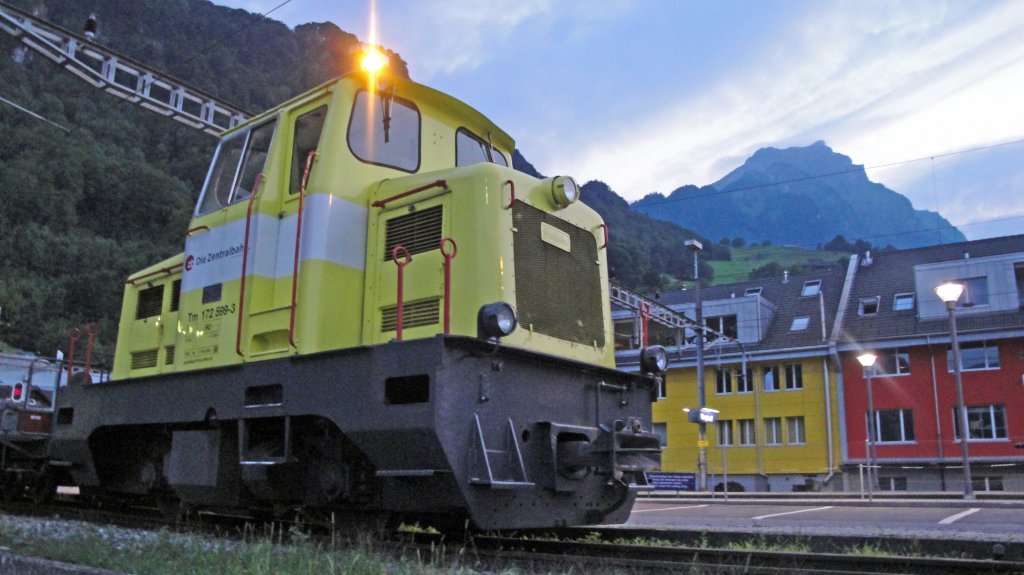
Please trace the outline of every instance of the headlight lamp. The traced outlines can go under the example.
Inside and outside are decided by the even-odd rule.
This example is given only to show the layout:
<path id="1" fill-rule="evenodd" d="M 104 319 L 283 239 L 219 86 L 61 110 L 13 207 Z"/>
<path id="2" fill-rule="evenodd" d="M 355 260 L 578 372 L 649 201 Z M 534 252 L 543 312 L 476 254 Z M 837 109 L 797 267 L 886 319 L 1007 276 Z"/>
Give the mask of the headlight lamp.
<path id="1" fill-rule="evenodd" d="M 495 339 L 507 336 L 516 329 L 518 322 L 513 309 L 511 305 L 505 302 L 495 302 L 481 307 L 478 313 L 478 337 L 482 339 Z"/>
<path id="2" fill-rule="evenodd" d="M 559 208 L 564 208 L 580 199 L 580 188 L 574 179 L 568 176 L 558 176 L 552 179 L 552 198 L 555 205 Z"/>
<path id="3" fill-rule="evenodd" d="M 666 351 L 662 345 L 653 345 L 642 349 L 640 355 L 640 362 L 642 371 L 646 373 L 653 373 L 658 374 L 663 373 L 667 370 L 668 364 L 668 356 Z"/>

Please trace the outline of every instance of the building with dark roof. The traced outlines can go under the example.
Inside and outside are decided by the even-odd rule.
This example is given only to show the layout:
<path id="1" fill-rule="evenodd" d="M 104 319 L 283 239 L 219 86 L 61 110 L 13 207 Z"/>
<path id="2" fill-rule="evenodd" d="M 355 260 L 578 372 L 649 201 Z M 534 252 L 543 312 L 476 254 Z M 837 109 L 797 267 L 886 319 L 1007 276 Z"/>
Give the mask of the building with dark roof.
<path id="1" fill-rule="evenodd" d="M 852 269 L 852 290 L 844 308 L 836 348 L 842 364 L 842 425 L 843 477 L 848 487 L 859 480 L 860 466 L 869 462 L 868 420 L 875 419 L 875 463 L 881 490 L 965 490 L 957 410 L 956 382 L 947 309 L 933 288 L 949 280 L 966 286 L 953 311 L 961 350 L 962 384 L 969 431 L 967 443 L 974 491 L 993 490 L 1024 491 L 1024 450 L 1015 447 L 1024 441 L 1024 235 L 1020 235 L 884 253 L 861 258 Z M 869 418 L 865 371 L 855 358 L 866 351 L 878 356 L 871 377 L 874 418 Z"/>
<path id="2" fill-rule="evenodd" d="M 942 282 L 957 281 L 966 287 L 954 310 L 962 355 L 961 369 L 969 433 L 968 444 L 974 490 L 1024 490 L 1024 235 L 851 257 L 847 269 L 704 288 L 702 308 L 709 327 L 729 338 L 710 337 L 704 348 L 705 406 L 718 410 L 717 421 L 707 426 L 709 490 L 721 485 L 721 471 L 727 464 L 730 486 L 751 490 L 865 490 L 865 466 L 869 464 L 868 420 L 875 420 L 875 490 L 961 491 L 965 487 L 956 414 L 957 405 L 948 312 L 933 290 Z M 670 329 L 645 320 L 640 314 L 613 306 L 618 364 L 625 369 L 636 369 L 642 339 L 667 346 L 671 362 L 659 401 L 652 407 L 655 427 L 663 437 L 663 471 L 697 472 L 698 428 L 682 411 L 698 405 L 696 348 L 692 330 Z M 683 290 L 658 295 L 658 303 L 694 319 L 695 291 Z M 871 376 L 873 417 L 869 416 L 866 372 L 856 358 L 867 351 L 878 357 Z"/>

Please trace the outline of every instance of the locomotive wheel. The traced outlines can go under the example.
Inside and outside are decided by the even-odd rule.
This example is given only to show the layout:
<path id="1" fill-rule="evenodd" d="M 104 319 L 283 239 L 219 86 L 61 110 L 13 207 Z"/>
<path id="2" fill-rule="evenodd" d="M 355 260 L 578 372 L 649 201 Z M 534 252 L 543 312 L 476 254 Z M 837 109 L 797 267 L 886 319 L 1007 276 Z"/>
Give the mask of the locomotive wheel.
<path id="1" fill-rule="evenodd" d="M 33 504 L 38 505 L 44 505 L 51 502 L 56 492 L 56 483 L 52 475 L 48 472 L 44 472 L 34 483 L 30 488 L 29 496 Z"/>

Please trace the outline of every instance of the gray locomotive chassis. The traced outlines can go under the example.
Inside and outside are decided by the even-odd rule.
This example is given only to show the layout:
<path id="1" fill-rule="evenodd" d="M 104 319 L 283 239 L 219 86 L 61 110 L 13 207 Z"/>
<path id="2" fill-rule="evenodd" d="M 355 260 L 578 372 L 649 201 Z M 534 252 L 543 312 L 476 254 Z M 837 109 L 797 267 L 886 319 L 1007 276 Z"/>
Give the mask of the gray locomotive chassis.
<path id="1" fill-rule="evenodd" d="M 401 512 L 467 514 L 479 528 L 516 528 L 622 522 L 628 517 L 636 492 L 631 471 L 651 468 L 660 459 L 650 420 L 654 381 L 646 377 L 463 337 L 440 335 L 430 338 L 249 363 L 242 365 L 67 388 L 59 397 L 51 456 L 53 462 L 67 467 L 75 481 L 84 487 L 101 485 L 89 439 L 96 431 L 109 427 L 103 437 L 115 437 L 129 447 L 136 430 L 162 428 L 176 437 L 169 471 L 173 490 L 189 504 L 189 481 L 207 489 L 197 501 L 236 507 L 248 497 L 237 484 L 240 450 L 237 455 L 239 420 L 315 416 L 329 420 L 371 460 L 381 487 L 374 508 Z M 430 378 L 427 401 L 396 405 L 385 399 L 388 378 Z M 559 473 L 560 439 L 585 437 L 584 469 L 573 474 Z M 280 405 L 251 405 L 252 387 L 281 385 Z M 195 432 L 224 439 L 229 448 L 203 447 Z M 631 456 L 627 445 L 641 445 Z"/>

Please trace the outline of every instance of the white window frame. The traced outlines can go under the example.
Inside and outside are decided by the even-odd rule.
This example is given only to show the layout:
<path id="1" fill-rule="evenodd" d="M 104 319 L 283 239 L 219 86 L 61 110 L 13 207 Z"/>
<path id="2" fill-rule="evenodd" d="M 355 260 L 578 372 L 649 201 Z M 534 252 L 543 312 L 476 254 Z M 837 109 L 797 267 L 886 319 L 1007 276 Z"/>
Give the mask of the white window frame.
<path id="1" fill-rule="evenodd" d="M 782 418 L 780 417 L 763 418 L 765 431 L 765 446 L 774 446 L 783 445 Z"/>
<path id="2" fill-rule="evenodd" d="M 659 436 L 660 442 L 660 446 L 664 448 L 668 446 L 667 423 L 663 422 L 656 422 L 652 424 L 652 431 Z"/>
<path id="3" fill-rule="evenodd" d="M 786 436 L 787 444 L 792 445 L 806 445 L 806 424 L 804 416 L 789 416 L 785 418 L 786 420 Z"/>
<path id="4" fill-rule="evenodd" d="M 744 379 L 742 372 L 742 368 L 736 370 L 736 394 L 746 394 L 753 393 L 754 387 L 753 369 L 748 366 L 746 376 Z"/>
<path id="5" fill-rule="evenodd" d="M 992 436 L 986 437 L 969 437 L 968 442 L 1004 442 L 1009 440 L 1009 432 L 1007 423 L 1005 405 L 988 404 L 990 405 L 982 405 L 966 406 L 967 412 L 968 424 L 970 424 L 971 415 L 972 411 L 976 413 L 987 413 L 990 419 L 990 425 L 992 432 Z M 953 433 L 955 441 L 960 441 L 960 429 L 959 411 L 957 406 L 953 406 L 952 410 L 953 414 Z M 997 435 L 1000 431 L 996 425 L 996 413 L 999 413 L 1002 420 L 1003 426 L 1002 431 L 1003 435 Z"/>
<path id="6" fill-rule="evenodd" d="M 763 366 L 762 373 L 762 380 L 763 390 L 766 392 L 773 392 L 780 391 L 782 388 L 783 382 L 780 381 L 781 377 L 778 365 L 772 365 L 770 366 Z M 769 389 L 768 386 L 767 371 L 772 373 L 773 388 Z"/>
<path id="7" fill-rule="evenodd" d="M 761 295 L 763 288 L 761 287 L 750 287 L 746 289 L 744 295 L 749 296 Z"/>
<path id="8" fill-rule="evenodd" d="M 718 446 L 732 446 L 734 438 L 733 431 L 732 420 L 716 420 Z"/>
<path id="9" fill-rule="evenodd" d="M 785 380 L 784 389 L 788 391 L 798 391 L 803 390 L 802 371 L 802 364 L 800 363 L 784 364 Z"/>
<path id="10" fill-rule="evenodd" d="M 792 322 L 790 327 L 790 331 L 803 331 L 807 329 L 809 325 L 810 316 L 799 316 L 794 318 Z"/>
<path id="11" fill-rule="evenodd" d="M 972 342 L 959 344 L 961 354 L 961 372 L 984 371 L 991 371 L 1001 369 L 1001 362 L 998 344 L 989 345 L 988 340 L 983 340 L 979 342 Z M 964 349 L 972 350 L 980 348 L 984 350 L 985 366 L 981 367 L 966 368 L 964 365 Z M 952 349 L 947 349 L 947 369 L 949 373 L 954 373 L 954 362 Z M 989 349 L 994 349 L 995 362 L 992 364 Z"/>
<path id="12" fill-rule="evenodd" d="M 742 446 L 752 446 L 756 445 L 756 440 L 755 419 L 741 419 L 737 421 L 737 445 Z"/>
<path id="13" fill-rule="evenodd" d="M 896 312 L 901 311 L 910 311 L 914 310 L 916 302 L 915 299 L 915 293 L 911 292 L 907 292 L 901 293 L 894 294 L 892 311 Z M 900 305 L 901 300 L 903 302 L 910 302 L 902 307 Z"/>
<path id="14" fill-rule="evenodd" d="M 903 348 L 892 348 L 894 349 L 884 351 L 874 352 L 879 356 L 873 367 L 873 376 L 880 377 L 897 377 L 910 375 L 912 371 L 910 361 L 910 354 Z M 885 372 L 880 369 L 892 358 L 898 358 L 892 361 L 895 368 L 894 372 Z M 901 355 L 906 357 L 906 371 L 900 371 L 900 363 L 898 359 Z"/>
<path id="15" fill-rule="evenodd" d="M 858 315 L 861 316 L 872 316 L 878 314 L 880 307 L 880 296 L 874 296 L 870 297 L 859 298 Z M 872 304 L 875 311 L 869 312 L 865 310 L 865 304 Z"/>
<path id="16" fill-rule="evenodd" d="M 913 410 L 909 408 L 899 408 L 895 409 L 875 410 L 875 434 L 876 442 L 882 444 L 912 444 L 916 443 L 916 430 L 914 430 L 915 437 L 907 439 L 907 421 L 910 420 L 910 426 L 913 430 Z M 899 431 L 900 439 L 894 440 L 887 440 L 883 439 L 881 431 L 881 412 L 893 412 L 899 412 Z"/>
<path id="17" fill-rule="evenodd" d="M 732 394 L 732 370 L 724 367 L 716 367 L 715 370 L 716 392 L 717 395 L 725 395 Z"/>
<path id="18" fill-rule="evenodd" d="M 801 297 L 809 297 L 816 296 L 820 293 L 821 283 L 821 279 L 817 280 L 809 280 L 804 282 L 801 292 Z"/>

